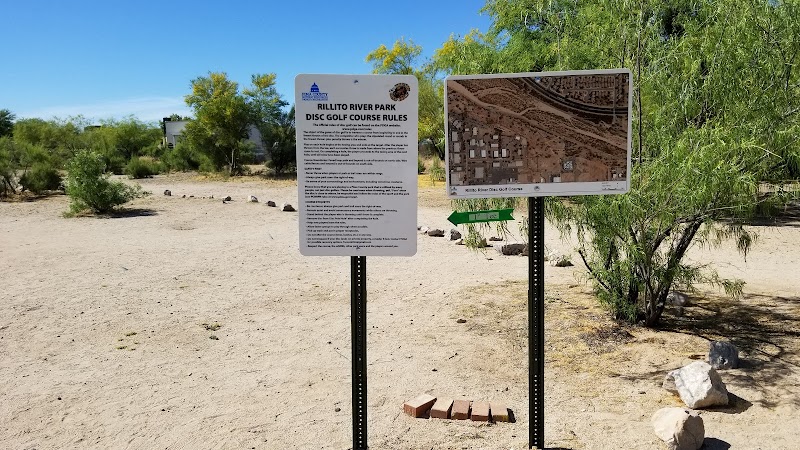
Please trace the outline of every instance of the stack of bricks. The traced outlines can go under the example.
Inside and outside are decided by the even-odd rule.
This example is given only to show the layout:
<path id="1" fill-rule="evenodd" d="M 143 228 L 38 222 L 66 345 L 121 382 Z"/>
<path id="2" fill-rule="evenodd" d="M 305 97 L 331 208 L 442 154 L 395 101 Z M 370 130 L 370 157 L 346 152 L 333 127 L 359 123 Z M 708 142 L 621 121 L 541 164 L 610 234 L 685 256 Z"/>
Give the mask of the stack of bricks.
<path id="1" fill-rule="evenodd" d="M 403 405 L 405 413 L 415 418 L 424 417 L 429 411 L 429 418 L 437 419 L 468 420 L 486 422 L 509 422 L 509 410 L 504 404 L 493 402 L 474 402 L 462 399 L 456 400 L 448 398 L 437 398 L 427 394 L 422 394 L 417 397 L 408 401 Z"/>

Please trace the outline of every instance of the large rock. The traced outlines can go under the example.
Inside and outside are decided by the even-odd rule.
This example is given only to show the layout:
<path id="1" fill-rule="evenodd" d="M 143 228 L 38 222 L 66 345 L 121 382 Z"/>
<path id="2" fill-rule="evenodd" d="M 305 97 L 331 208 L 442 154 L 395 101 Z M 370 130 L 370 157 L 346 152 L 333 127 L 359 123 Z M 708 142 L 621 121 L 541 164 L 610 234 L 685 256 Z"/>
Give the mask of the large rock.
<path id="1" fill-rule="evenodd" d="M 526 248 L 526 244 L 522 243 L 511 243 L 513 244 L 505 243 L 499 243 L 493 245 L 494 249 L 499 253 L 503 255 L 509 256 L 514 255 L 519 255 L 523 253 Z"/>
<path id="2" fill-rule="evenodd" d="M 708 363 L 715 369 L 733 369 L 738 368 L 739 364 L 738 348 L 729 342 L 715 341 L 711 341 L 708 356 Z"/>
<path id="3" fill-rule="evenodd" d="M 448 234 L 448 239 L 452 241 L 456 241 L 457 240 L 462 239 L 462 235 L 459 231 L 455 229 L 451 229 Z"/>
<path id="4" fill-rule="evenodd" d="M 676 407 L 669 407 L 658 410 L 653 415 L 651 420 L 656 435 L 665 442 L 670 450 L 699 450 L 703 444 L 704 438 L 704 426 L 703 419 L 695 412 Z"/>
<path id="5" fill-rule="evenodd" d="M 445 234 L 443 230 L 439 229 L 430 229 L 425 233 L 429 236 L 436 237 L 444 237 Z"/>
<path id="6" fill-rule="evenodd" d="M 250 195 L 248 199 L 248 201 L 254 203 L 258 203 L 258 200 L 256 196 Z"/>
<path id="7" fill-rule="evenodd" d="M 164 191 L 164 195 L 167 196 L 171 196 L 172 194 L 170 190 L 168 189 Z"/>
<path id="8" fill-rule="evenodd" d="M 283 211 L 288 212 L 292 212 L 296 211 L 295 209 L 291 204 L 287 203 L 283 203 L 281 209 Z"/>
<path id="9" fill-rule="evenodd" d="M 667 296 L 666 303 L 672 305 L 681 307 L 688 306 L 689 302 L 688 300 L 688 296 L 684 293 L 677 291 L 670 291 Z"/>
<path id="10" fill-rule="evenodd" d="M 668 390 L 679 395 L 682 400 L 689 408 L 698 409 L 713 406 L 723 406 L 728 404 L 728 393 L 725 385 L 714 368 L 704 361 L 696 361 L 686 366 L 669 372 L 664 380 L 663 387 Z"/>
<path id="11" fill-rule="evenodd" d="M 275 207 L 277 206 L 275 202 L 271 200 L 270 200 L 266 202 L 266 205 L 270 207 Z"/>

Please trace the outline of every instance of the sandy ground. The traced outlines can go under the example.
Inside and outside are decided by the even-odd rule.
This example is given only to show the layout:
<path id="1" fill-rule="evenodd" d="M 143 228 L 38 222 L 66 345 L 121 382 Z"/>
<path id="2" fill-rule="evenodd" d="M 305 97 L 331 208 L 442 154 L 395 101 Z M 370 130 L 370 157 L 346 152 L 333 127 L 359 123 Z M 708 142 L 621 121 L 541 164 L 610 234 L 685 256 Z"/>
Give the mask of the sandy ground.
<path id="1" fill-rule="evenodd" d="M 59 196 L 23 203 L 0 204 L 0 449 L 102 448 L 169 449 L 346 449 L 351 447 L 349 258 L 303 257 L 298 253 L 297 215 L 264 206 L 264 200 L 297 204 L 296 186 L 290 182 L 244 181 L 206 181 L 184 176 L 156 177 L 141 184 L 154 195 L 134 202 L 125 214 L 110 218 L 62 218 L 69 199 Z M 546 267 L 546 440 L 549 449 L 663 449 L 653 432 L 649 417 L 659 408 L 681 403 L 660 387 L 665 372 L 705 356 L 709 339 L 728 338 L 741 346 L 745 363 L 742 368 L 721 373 L 736 401 L 728 408 L 704 412 L 707 449 L 796 449 L 800 417 L 800 222 L 788 221 L 777 227 L 759 227 L 761 238 L 745 263 L 732 246 L 692 252 L 694 260 L 714 263 L 722 274 L 747 280 L 744 298 L 732 301 L 711 290 L 695 296 L 683 317 L 667 312 L 662 332 L 618 326 L 597 306 L 580 268 Z M 439 238 L 420 236 L 418 254 L 411 258 L 368 258 L 369 444 L 374 449 L 526 449 L 528 426 L 527 400 L 526 258 L 476 253 Z M 516 423 L 487 424 L 410 418 L 402 413 L 402 402 L 419 394 L 505 402 L 514 412 Z M 445 228 L 450 210 L 441 188 L 420 191 L 419 224 Z M 545 238 L 551 250 L 568 252 L 570 247 L 549 227 Z M 245 202 L 251 193 L 261 199 L 260 205 Z M 235 200 L 225 205 L 219 200 L 228 194 Z M 173 197 L 160 195 L 171 188 Z"/>

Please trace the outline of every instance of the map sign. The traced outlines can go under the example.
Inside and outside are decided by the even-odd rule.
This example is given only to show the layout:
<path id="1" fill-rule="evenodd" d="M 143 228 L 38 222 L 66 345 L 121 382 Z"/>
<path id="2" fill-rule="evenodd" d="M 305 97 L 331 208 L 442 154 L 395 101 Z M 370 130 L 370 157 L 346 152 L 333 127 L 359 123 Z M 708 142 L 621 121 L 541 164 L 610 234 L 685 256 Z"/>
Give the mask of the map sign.
<path id="1" fill-rule="evenodd" d="M 517 197 L 556 196 L 626 193 L 629 189 L 630 177 L 632 78 L 628 69 L 455 76 L 446 78 L 446 133 L 447 191 L 450 198 Z"/>
<path id="2" fill-rule="evenodd" d="M 328 256 L 413 256 L 417 251 L 417 152 L 418 96 L 417 79 L 412 75 L 346 75 L 300 74 L 295 80 L 297 163 L 299 205 L 300 250 L 303 255 Z"/>

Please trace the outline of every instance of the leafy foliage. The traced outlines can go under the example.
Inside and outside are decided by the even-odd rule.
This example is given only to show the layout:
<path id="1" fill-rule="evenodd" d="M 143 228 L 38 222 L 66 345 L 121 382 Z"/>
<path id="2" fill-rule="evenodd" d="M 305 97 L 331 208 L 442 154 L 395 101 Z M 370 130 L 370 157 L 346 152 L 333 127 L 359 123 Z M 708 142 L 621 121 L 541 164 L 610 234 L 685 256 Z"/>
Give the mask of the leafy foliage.
<path id="1" fill-rule="evenodd" d="M 272 143 L 268 148 L 269 157 L 268 166 L 273 169 L 277 176 L 288 170 L 296 167 L 296 146 L 295 123 L 295 109 L 293 105 L 289 112 L 279 111 L 274 123 L 267 127 L 264 134 L 262 134 L 265 144 L 270 142 Z"/>
<path id="2" fill-rule="evenodd" d="M 581 254 L 601 298 L 618 318 L 657 326 L 670 290 L 679 287 L 690 289 L 697 283 L 712 283 L 735 295 L 743 290 L 741 282 L 721 279 L 711 268 L 685 261 L 686 252 L 693 245 L 715 246 L 731 238 L 745 256 L 756 238 L 746 224 L 750 218 L 788 200 L 785 192 L 761 196 L 760 185 L 798 177 L 798 153 L 800 149 L 800 41 L 800 9 L 796 3 L 738 0 L 719 2 L 696 2 L 687 0 L 627 2 L 596 0 L 578 2 L 563 0 L 489 0 L 484 9 L 494 20 L 489 33 L 472 32 L 463 38 L 452 37 L 434 55 L 434 66 L 452 73 L 483 73 L 630 67 L 634 76 L 634 118 L 632 190 L 625 196 L 590 196 L 547 202 L 547 215 L 564 232 L 576 231 Z"/>
<path id="3" fill-rule="evenodd" d="M 66 182 L 66 191 L 71 199 L 70 209 L 73 213 L 88 210 L 97 213 L 106 213 L 125 203 L 143 195 L 141 189 L 137 186 L 131 186 L 118 181 L 111 181 L 104 173 L 105 167 L 102 156 L 94 152 L 86 150 L 80 150 L 70 161 L 68 165 L 68 174 Z"/>
<path id="4" fill-rule="evenodd" d="M 440 158 L 444 160 L 444 141 L 443 82 L 437 75 L 437 70 L 431 65 L 420 62 L 419 58 L 423 49 L 411 40 L 407 41 L 401 38 L 394 43 L 391 49 L 382 44 L 367 55 L 366 61 L 373 64 L 373 73 L 384 74 L 392 74 L 415 75 L 418 81 L 419 89 L 418 97 L 419 103 L 418 134 L 420 141 L 429 141 Z"/>
<path id="5" fill-rule="evenodd" d="M 144 157 L 132 157 L 126 166 L 125 170 L 125 174 L 134 179 L 149 178 L 162 172 L 162 165 L 150 158 Z"/>
<path id="6" fill-rule="evenodd" d="M 0 109 L 0 137 L 9 136 L 13 134 L 14 121 L 17 117 L 12 112 L 7 109 Z"/>

